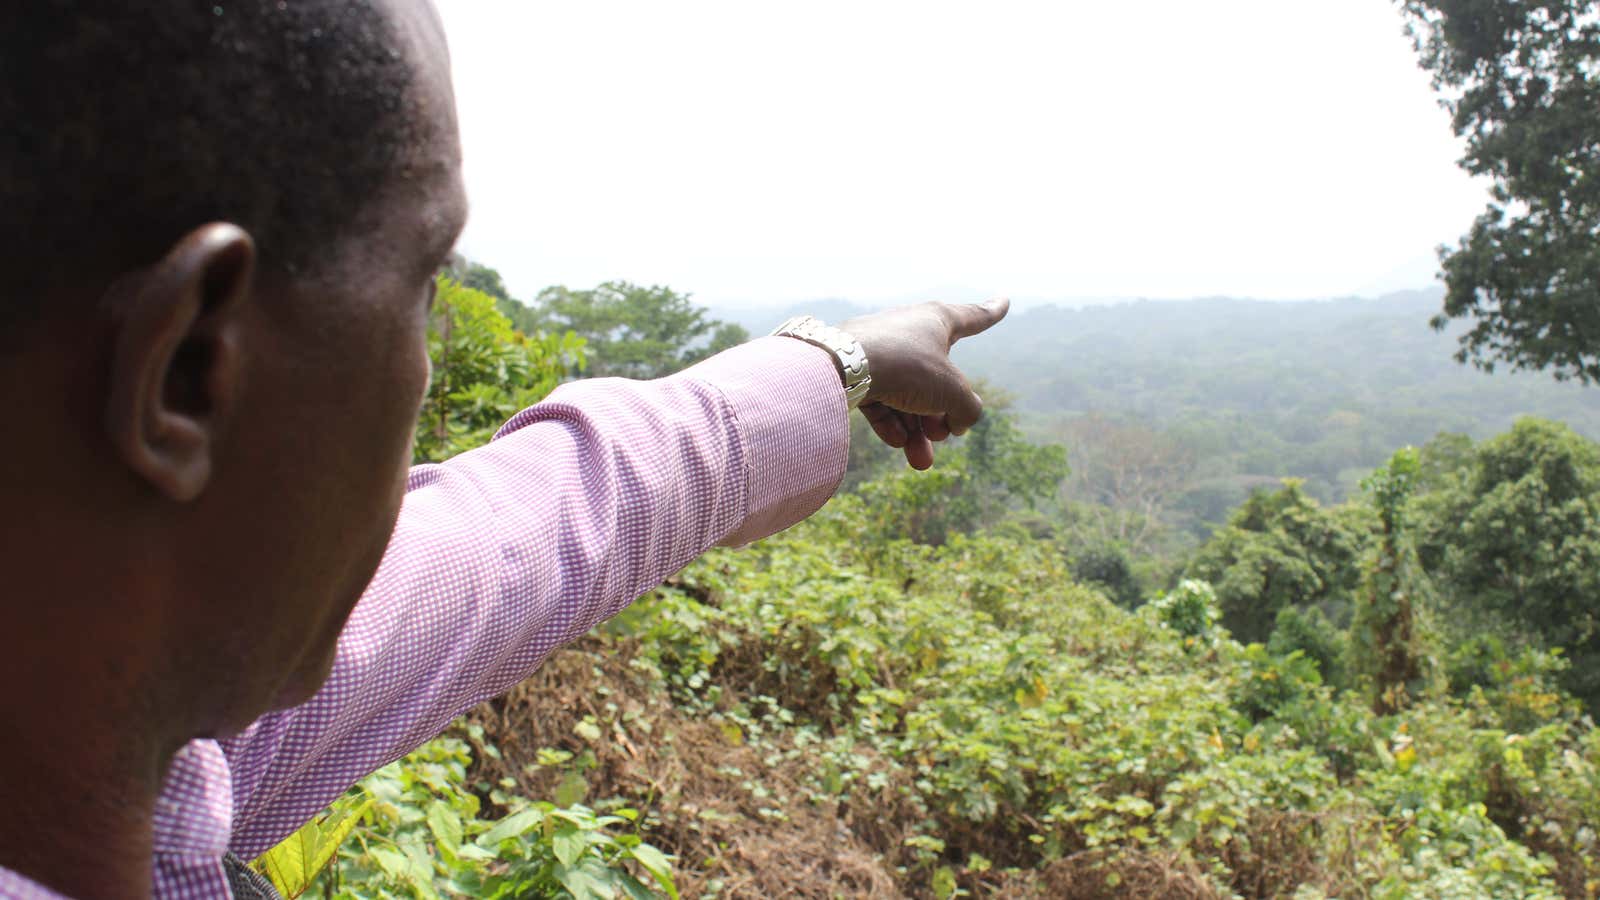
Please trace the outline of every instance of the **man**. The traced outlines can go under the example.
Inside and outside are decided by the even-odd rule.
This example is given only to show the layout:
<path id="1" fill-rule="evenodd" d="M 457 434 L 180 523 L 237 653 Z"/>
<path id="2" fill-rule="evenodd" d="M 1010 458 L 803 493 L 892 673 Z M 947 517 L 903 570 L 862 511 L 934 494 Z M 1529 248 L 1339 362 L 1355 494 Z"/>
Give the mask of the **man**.
<path id="1" fill-rule="evenodd" d="M 361 776 L 430 738 L 462 710 L 515 684 L 545 658 L 714 543 L 749 542 L 812 513 L 838 485 L 847 451 L 847 387 L 859 393 L 879 435 L 925 469 L 935 441 L 975 423 L 980 403 L 948 359 L 949 345 L 998 321 L 1006 307 L 926 305 L 851 321 L 844 330 L 762 338 L 660 382 L 580 381 L 514 418 L 489 447 L 407 473 L 412 428 L 429 376 L 424 337 L 433 281 L 466 215 L 447 59 L 439 21 L 426 1 L 265 0 L 123 4 L 100 0 L 33 0 L 0 11 L 0 220 L 9 275 L 0 323 L 0 392 L 8 428 L 0 482 L 9 507 L 0 553 L 9 581 L 1 617 L 0 897 L 225 897 L 239 864 L 281 839 Z M 848 367 L 864 350 L 871 382 Z"/>

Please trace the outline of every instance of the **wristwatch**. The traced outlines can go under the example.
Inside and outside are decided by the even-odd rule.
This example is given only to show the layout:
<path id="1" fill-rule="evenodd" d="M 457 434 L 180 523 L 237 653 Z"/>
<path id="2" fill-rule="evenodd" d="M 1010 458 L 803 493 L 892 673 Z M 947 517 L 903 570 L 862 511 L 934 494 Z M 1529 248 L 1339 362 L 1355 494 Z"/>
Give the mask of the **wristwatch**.
<path id="1" fill-rule="evenodd" d="M 795 338 L 828 350 L 834 357 L 840 371 L 848 407 L 852 409 L 856 408 L 868 392 L 871 382 L 869 363 L 862 345 L 850 334 L 838 328 L 829 326 L 812 316 L 804 315 L 791 318 L 779 326 L 772 334 Z"/>

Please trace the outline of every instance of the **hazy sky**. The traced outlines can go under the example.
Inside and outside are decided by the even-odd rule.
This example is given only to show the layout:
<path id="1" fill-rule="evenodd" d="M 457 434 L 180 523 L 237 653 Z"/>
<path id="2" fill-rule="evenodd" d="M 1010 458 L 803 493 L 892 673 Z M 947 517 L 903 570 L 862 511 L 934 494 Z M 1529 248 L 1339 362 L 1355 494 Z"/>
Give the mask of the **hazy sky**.
<path id="1" fill-rule="evenodd" d="M 995 294 L 1027 299 L 1196 296 L 1317 297 L 1419 286 L 1432 279 L 1434 247 L 1465 232 L 1487 194 L 1453 165 L 1460 152 L 1389 0 L 1187 0 L 1015 2 L 555 2 L 440 0 L 452 50 L 473 214 L 460 249 L 500 270 L 518 297 L 555 282 L 581 288 L 609 279 L 668 284 L 712 305 L 763 305 L 834 296 L 869 302 Z"/>

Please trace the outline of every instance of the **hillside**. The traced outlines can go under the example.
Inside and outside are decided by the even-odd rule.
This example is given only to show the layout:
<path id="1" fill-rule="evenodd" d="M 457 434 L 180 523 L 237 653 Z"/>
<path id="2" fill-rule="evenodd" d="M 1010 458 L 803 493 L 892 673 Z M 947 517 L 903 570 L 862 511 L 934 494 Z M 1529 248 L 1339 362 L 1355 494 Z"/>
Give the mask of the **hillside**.
<path id="1" fill-rule="evenodd" d="M 1167 501 L 1171 510 L 1202 534 L 1257 486 L 1276 484 L 1283 477 L 1305 478 L 1310 494 L 1331 503 L 1348 497 L 1357 480 L 1399 446 L 1423 443 L 1442 431 L 1457 432 L 1479 439 L 1503 431 L 1524 414 L 1565 422 L 1585 437 L 1600 438 L 1600 392 L 1533 373 L 1483 372 L 1454 361 L 1455 331 L 1435 332 L 1427 322 L 1440 306 L 1437 290 L 1395 293 L 1380 298 L 1285 302 L 1217 298 L 1182 301 L 1143 301 L 1075 308 L 1044 306 L 1017 310 L 984 339 L 958 345 L 954 357 L 965 370 L 1012 395 L 1030 436 L 1079 450 L 1084 436 L 1072 424 L 1089 415 L 1144 426 L 1177 445 L 1190 460 L 1184 482 Z M 712 314 L 762 333 L 792 311 L 715 309 Z M 806 309 L 833 322 L 863 310 L 842 301 L 829 299 Z"/>
<path id="2" fill-rule="evenodd" d="M 1191 483 L 1200 464 L 1167 434 L 1065 407 L 1054 410 L 1077 443 L 1075 487 L 1062 494 L 1062 449 L 1025 441 L 1013 415 L 999 409 L 945 447 L 928 473 L 860 453 L 850 486 L 807 522 L 746 549 L 710 551 L 506 695 L 470 711 L 448 734 L 367 778 L 329 811 L 257 862 L 287 893 L 340 898 L 565 896 L 575 898 L 961 897 L 1110 898 L 1587 898 L 1600 896 L 1600 738 L 1590 713 L 1599 697 L 1600 446 L 1555 423 L 1530 419 L 1477 444 L 1456 438 L 1394 453 L 1350 503 L 1325 507 L 1294 483 L 1253 497 L 1197 548 L 1160 538 L 1163 494 Z M 1405 387 L 1480 376 L 1405 358 L 1391 332 L 1408 330 L 1356 303 L 1290 308 L 1268 326 L 1236 321 L 1239 303 L 1040 311 L 1008 325 L 1018 387 L 1029 390 L 1025 355 L 1066 359 L 1049 378 L 1086 371 L 1081 398 L 1126 396 L 1185 411 L 1184 394 L 1160 382 L 1162 351 L 1212 378 L 1217 396 L 1265 422 L 1327 406 L 1364 416 Z M 576 367 L 584 346 L 575 337 L 517 335 L 487 294 L 442 282 L 430 338 L 436 376 L 417 441 L 418 459 L 450 454 L 485 440 L 499 419 Z M 1275 335 L 1299 347 L 1308 366 L 1347 380 L 1338 396 L 1312 379 L 1262 377 L 1259 367 L 1288 358 Z M 1355 363 L 1324 353 L 1343 328 L 1369 335 Z M 1100 374 L 1094 354 L 1135 362 Z"/>

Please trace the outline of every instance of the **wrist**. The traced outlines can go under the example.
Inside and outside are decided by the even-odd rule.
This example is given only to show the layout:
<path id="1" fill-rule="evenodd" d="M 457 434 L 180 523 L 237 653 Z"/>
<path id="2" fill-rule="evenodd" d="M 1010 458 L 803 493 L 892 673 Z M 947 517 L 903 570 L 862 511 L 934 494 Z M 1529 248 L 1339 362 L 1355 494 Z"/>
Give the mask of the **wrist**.
<path id="1" fill-rule="evenodd" d="M 833 358 L 850 408 L 856 408 L 870 391 L 872 380 L 868 356 L 861 342 L 845 330 L 827 325 L 812 316 L 797 316 L 783 323 L 772 334 L 792 338 L 811 344 L 829 352 Z"/>

